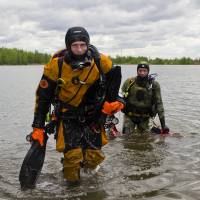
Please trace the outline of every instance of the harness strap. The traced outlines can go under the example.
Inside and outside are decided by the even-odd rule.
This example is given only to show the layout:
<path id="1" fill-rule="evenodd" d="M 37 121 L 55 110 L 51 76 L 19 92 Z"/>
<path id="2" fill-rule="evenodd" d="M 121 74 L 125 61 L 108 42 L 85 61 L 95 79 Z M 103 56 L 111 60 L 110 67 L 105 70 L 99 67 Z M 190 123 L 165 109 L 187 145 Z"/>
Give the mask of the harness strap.
<path id="1" fill-rule="evenodd" d="M 100 77 L 100 86 L 101 90 L 100 88 L 98 95 L 99 96 L 98 100 L 100 100 L 101 98 L 102 103 L 106 95 L 105 82 L 106 84 L 106 77 L 101 67 L 100 56 L 99 54 L 94 56 L 94 61 L 99 71 Z M 62 74 L 62 68 L 64 59 L 65 58 L 62 57 L 58 58 L 58 79 L 61 78 Z M 74 109 L 74 106 L 70 105 L 69 102 L 77 95 L 75 93 L 75 96 L 74 96 L 67 102 L 60 102 L 60 105 L 62 109 L 64 107 L 70 110 Z M 58 97 L 60 89 L 61 88 L 57 89 L 57 93 L 56 96 Z M 89 72 L 86 78 L 87 79 L 91 71 L 94 66 L 93 66 Z M 78 89 L 77 93 L 79 91 Z"/>
<path id="2" fill-rule="evenodd" d="M 58 79 L 61 78 L 62 72 L 63 58 L 64 57 L 60 57 L 59 59 L 58 57 Z"/>
<path id="3" fill-rule="evenodd" d="M 129 112 L 133 114 L 133 113 L 136 114 L 144 115 L 145 114 L 149 114 L 151 112 L 151 108 L 147 107 L 143 108 L 138 108 L 133 105 L 131 105 L 131 109 L 130 107 Z"/>
<path id="4" fill-rule="evenodd" d="M 126 114 L 131 117 L 132 116 L 137 115 L 137 116 L 141 115 L 141 117 L 146 115 L 150 116 L 154 115 L 155 109 L 156 100 L 155 91 L 155 85 L 153 80 L 152 82 L 152 103 L 151 108 L 138 108 L 133 105 L 131 105 L 127 102 L 127 105 L 125 111 Z M 128 86 L 126 90 L 125 91 L 124 96 L 126 100 L 127 101 L 129 96 L 130 90 L 133 86 L 136 81 L 136 80 L 132 78 L 130 81 Z"/>
<path id="5" fill-rule="evenodd" d="M 125 91 L 124 93 L 124 97 L 127 99 L 128 98 L 131 87 L 134 85 L 135 81 L 135 79 L 131 79 L 128 86 Z"/>

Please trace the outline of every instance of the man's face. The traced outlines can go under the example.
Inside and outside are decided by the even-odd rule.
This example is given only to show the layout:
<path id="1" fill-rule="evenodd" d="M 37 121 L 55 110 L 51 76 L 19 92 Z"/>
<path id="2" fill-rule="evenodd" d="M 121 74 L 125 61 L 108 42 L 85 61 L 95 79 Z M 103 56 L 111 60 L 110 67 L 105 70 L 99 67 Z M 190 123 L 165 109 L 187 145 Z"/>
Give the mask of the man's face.
<path id="1" fill-rule="evenodd" d="M 148 74 L 148 70 L 145 68 L 139 68 L 137 72 L 138 76 L 142 77 L 146 77 Z"/>
<path id="2" fill-rule="evenodd" d="M 75 41 L 77 42 L 73 42 L 71 45 L 71 50 L 74 55 L 80 55 L 80 56 L 85 54 L 87 50 L 87 44 L 85 42 L 81 41 Z"/>

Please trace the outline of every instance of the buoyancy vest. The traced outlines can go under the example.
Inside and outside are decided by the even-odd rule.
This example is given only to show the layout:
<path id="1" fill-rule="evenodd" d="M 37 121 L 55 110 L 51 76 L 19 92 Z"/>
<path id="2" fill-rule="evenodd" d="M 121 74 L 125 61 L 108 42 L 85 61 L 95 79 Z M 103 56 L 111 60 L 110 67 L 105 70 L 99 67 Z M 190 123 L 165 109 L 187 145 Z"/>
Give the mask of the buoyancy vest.
<path id="1" fill-rule="evenodd" d="M 129 79 L 129 82 L 123 94 L 126 102 L 125 114 L 134 117 L 148 117 L 153 115 L 154 99 L 155 94 L 154 90 L 155 90 L 154 84 L 154 80 L 152 83 L 146 83 L 145 86 L 139 86 L 141 85 L 137 84 L 136 77 L 134 77 Z"/>

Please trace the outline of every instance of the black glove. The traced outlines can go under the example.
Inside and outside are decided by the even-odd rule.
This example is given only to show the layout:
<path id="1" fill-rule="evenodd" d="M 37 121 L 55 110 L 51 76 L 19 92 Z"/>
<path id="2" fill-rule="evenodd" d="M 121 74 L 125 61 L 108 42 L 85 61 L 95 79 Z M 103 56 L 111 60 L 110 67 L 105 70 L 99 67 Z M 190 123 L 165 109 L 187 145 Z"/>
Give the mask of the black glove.
<path id="1" fill-rule="evenodd" d="M 45 132 L 50 134 L 54 134 L 56 131 L 56 129 L 57 121 L 53 120 L 54 121 L 50 121 L 45 127 Z"/>
<path id="2" fill-rule="evenodd" d="M 166 134 L 169 133 L 169 128 L 165 125 L 164 129 L 163 127 L 162 129 L 162 133 Z"/>
<path id="3" fill-rule="evenodd" d="M 169 133 L 169 129 L 165 124 L 165 118 L 163 117 L 164 118 L 160 118 L 161 127 L 162 129 L 162 133 Z"/>

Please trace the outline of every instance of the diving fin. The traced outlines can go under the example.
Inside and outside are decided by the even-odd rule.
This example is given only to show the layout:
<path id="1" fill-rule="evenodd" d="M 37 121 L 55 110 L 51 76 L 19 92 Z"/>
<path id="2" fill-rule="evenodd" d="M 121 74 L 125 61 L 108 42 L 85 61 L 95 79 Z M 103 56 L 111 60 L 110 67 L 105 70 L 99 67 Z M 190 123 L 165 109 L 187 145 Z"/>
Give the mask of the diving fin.
<path id="1" fill-rule="evenodd" d="M 47 134 L 45 134 L 45 139 L 43 147 L 42 145 L 41 147 L 38 141 L 32 141 L 32 144 L 23 161 L 20 171 L 19 176 L 19 180 L 21 187 L 22 190 L 34 188 L 37 180 L 39 176 L 42 169 L 45 157 L 46 147 L 46 145 L 48 138 Z"/>

